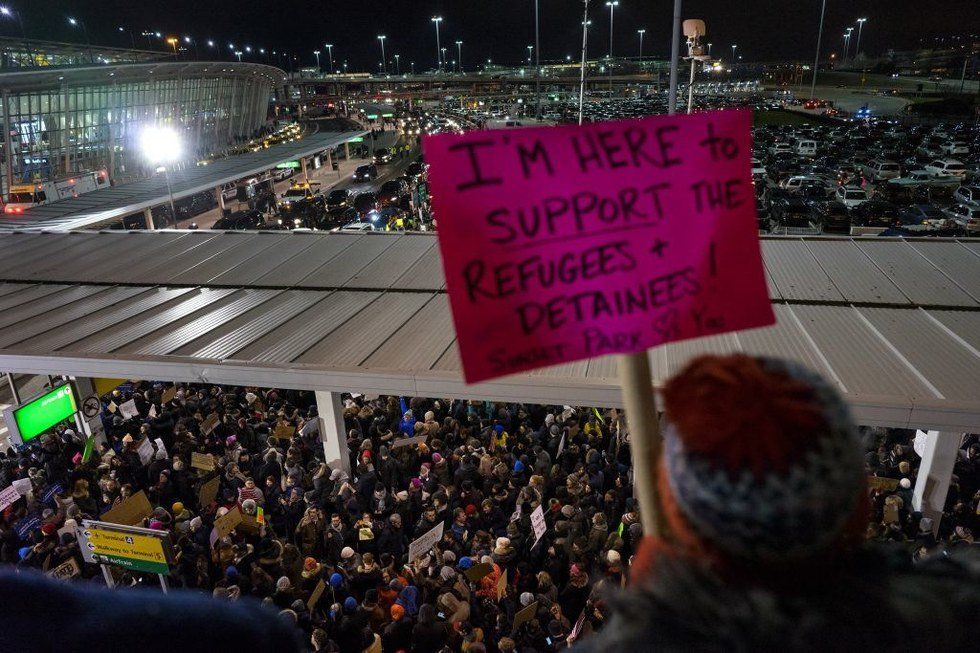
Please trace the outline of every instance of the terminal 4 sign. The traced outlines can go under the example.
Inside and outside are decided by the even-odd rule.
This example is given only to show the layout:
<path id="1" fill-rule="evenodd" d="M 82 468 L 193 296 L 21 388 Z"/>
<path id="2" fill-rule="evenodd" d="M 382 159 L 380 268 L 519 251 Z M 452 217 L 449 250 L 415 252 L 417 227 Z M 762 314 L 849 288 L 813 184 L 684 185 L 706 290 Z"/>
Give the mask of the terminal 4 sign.
<path id="1" fill-rule="evenodd" d="M 169 573 L 170 564 L 174 559 L 169 532 L 85 520 L 77 531 L 79 545 L 86 562 L 110 564 L 134 571 L 161 574 Z"/>
<path id="2" fill-rule="evenodd" d="M 78 409 L 78 404 L 72 384 L 63 384 L 19 406 L 4 411 L 4 420 L 13 442 L 23 444 L 27 443 L 57 424 L 74 416 Z"/>

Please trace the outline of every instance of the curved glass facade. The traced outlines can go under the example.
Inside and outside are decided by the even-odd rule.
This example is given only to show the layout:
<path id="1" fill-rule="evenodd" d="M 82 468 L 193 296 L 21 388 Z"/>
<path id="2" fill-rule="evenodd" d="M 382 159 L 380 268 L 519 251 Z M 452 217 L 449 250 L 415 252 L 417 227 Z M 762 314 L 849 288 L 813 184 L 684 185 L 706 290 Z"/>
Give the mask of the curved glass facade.
<path id="1" fill-rule="evenodd" d="M 254 64 L 218 63 L 173 63 L 167 62 L 35 71 L 0 74 L 0 83 L 4 136 L 2 165 L 4 194 L 11 185 L 62 177 L 85 171 L 105 169 L 115 182 L 144 176 L 148 168 L 138 147 L 140 131 L 147 125 L 168 125 L 180 134 L 188 161 L 216 152 L 254 136 L 266 123 L 273 91 L 282 81 L 284 73 L 276 68 Z"/>

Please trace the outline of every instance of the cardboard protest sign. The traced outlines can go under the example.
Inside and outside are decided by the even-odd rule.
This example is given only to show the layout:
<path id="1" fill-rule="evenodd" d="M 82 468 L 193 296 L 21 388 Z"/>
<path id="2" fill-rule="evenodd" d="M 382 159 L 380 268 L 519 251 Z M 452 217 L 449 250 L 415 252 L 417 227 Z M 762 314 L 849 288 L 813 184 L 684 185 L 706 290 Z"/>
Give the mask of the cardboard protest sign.
<path id="1" fill-rule="evenodd" d="M 242 514 L 237 506 L 224 515 L 215 519 L 214 526 L 217 532 L 219 538 L 226 536 L 234 530 L 242 521 Z"/>
<path id="2" fill-rule="evenodd" d="M 220 419 L 217 413 L 211 413 L 202 423 L 200 429 L 202 434 L 206 436 L 211 434 L 220 422 Z"/>
<path id="3" fill-rule="evenodd" d="M 310 596 L 307 602 L 307 608 L 311 613 L 319 600 L 325 589 L 326 585 L 323 579 L 320 579 Z"/>
<path id="4" fill-rule="evenodd" d="M 216 497 L 219 490 L 220 482 L 220 478 L 217 476 L 202 484 L 198 492 L 198 506 L 202 509 L 211 504 Z"/>
<path id="5" fill-rule="evenodd" d="M 867 479 L 869 488 L 890 491 L 896 490 L 899 484 L 899 479 L 879 477 L 874 476 Z"/>
<path id="6" fill-rule="evenodd" d="M 477 582 L 484 577 L 493 571 L 493 566 L 489 563 L 480 563 L 466 570 L 464 574 L 469 581 L 473 582 Z"/>
<path id="7" fill-rule="evenodd" d="M 211 471 L 215 469 L 215 465 L 213 459 L 210 454 L 199 453 L 197 452 L 192 452 L 191 457 L 191 467 L 205 471 Z"/>
<path id="8" fill-rule="evenodd" d="M 543 536 L 547 529 L 542 506 L 540 505 L 530 514 L 530 519 L 535 536 L 535 540 L 534 544 L 537 544 L 538 540 Z"/>
<path id="9" fill-rule="evenodd" d="M 163 392 L 161 396 L 161 405 L 165 405 L 169 403 L 173 400 L 176 395 L 176 386 L 168 386 Z"/>
<path id="10" fill-rule="evenodd" d="M 281 439 L 288 440 L 292 438 L 296 431 L 295 427 L 283 422 L 278 422 L 273 434 L 276 438 Z"/>
<path id="11" fill-rule="evenodd" d="M 0 491 L 0 511 L 4 510 L 18 499 L 22 496 L 21 495 L 17 488 L 12 485 Z"/>
<path id="12" fill-rule="evenodd" d="M 419 435 L 421 436 L 416 436 L 398 439 L 394 440 L 390 445 L 391 450 L 407 446 L 412 446 L 426 443 L 428 435 Z"/>
<path id="13" fill-rule="evenodd" d="M 100 521 L 117 524 L 132 526 L 139 524 L 146 518 L 152 514 L 153 508 L 149 501 L 145 492 L 141 490 L 123 501 L 117 506 L 102 515 Z"/>
<path id="14" fill-rule="evenodd" d="M 119 414 L 125 419 L 136 418 L 140 416 L 136 406 L 135 400 L 131 399 L 123 403 L 118 406 Z"/>
<path id="15" fill-rule="evenodd" d="M 245 535 L 256 534 L 260 533 L 261 525 L 258 521 L 256 515 L 251 515 L 242 513 L 242 518 L 240 523 L 236 527 L 237 530 Z"/>
<path id="16" fill-rule="evenodd" d="M 437 525 L 411 543 L 409 547 L 409 562 L 414 562 L 416 559 L 425 554 L 442 538 L 444 527 L 444 523 L 440 521 Z"/>
<path id="17" fill-rule="evenodd" d="M 465 379 L 471 383 L 517 372 L 605 354 L 639 352 L 663 343 L 768 325 L 775 321 L 763 272 L 750 167 L 751 147 L 751 112 L 735 110 L 561 127 L 441 134 L 424 138 L 423 149 L 430 167 L 434 212 L 440 216 L 439 240 Z"/>
<path id="18" fill-rule="evenodd" d="M 496 595 L 498 601 L 502 599 L 506 594 L 507 584 L 507 571 L 508 570 L 504 569 L 497 581 L 496 590 Z"/>
<path id="19" fill-rule="evenodd" d="M 116 413 L 118 409 L 118 405 L 113 401 L 110 401 L 110 402 L 107 407 L 110 413 Z"/>
<path id="20" fill-rule="evenodd" d="M 539 602 L 535 601 L 520 610 L 514 617 L 513 631 L 517 631 L 520 626 L 534 618 L 537 612 Z"/>
<path id="21" fill-rule="evenodd" d="M 151 404 L 151 405 L 148 411 L 148 417 L 152 419 L 157 417 L 158 415 L 157 411 L 156 406 Z"/>

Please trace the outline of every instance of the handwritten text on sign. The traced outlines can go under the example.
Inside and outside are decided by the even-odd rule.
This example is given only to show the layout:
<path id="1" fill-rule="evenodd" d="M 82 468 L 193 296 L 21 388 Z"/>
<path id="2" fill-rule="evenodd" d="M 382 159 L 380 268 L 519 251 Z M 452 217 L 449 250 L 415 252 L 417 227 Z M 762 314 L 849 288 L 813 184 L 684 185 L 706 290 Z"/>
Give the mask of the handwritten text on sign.
<path id="1" fill-rule="evenodd" d="M 461 135 L 437 135 L 424 139 L 443 261 L 465 376 L 471 383 L 512 373 L 604 354 L 640 351 L 662 343 L 772 324 L 775 320 L 767 293 L 758 241 L 754 196 L 750 174 L 750 111 L 725 111 L 566 127 L 472 132 Z"/>

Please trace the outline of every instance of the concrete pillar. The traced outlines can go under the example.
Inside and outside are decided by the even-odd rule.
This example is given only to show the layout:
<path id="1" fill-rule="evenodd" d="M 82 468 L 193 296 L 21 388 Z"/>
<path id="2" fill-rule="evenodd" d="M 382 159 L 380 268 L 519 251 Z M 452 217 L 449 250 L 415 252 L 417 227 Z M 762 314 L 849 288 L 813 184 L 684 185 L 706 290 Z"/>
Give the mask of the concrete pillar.
<path id="1" fill-rule="evenodd" d="M 349 142 L 344 142 L 344 152 L 345 160 L 349 161 L 351 157 L 350 156 L 350 146 Z"/>
<path id="2" fill-rule="evenodd" d="M 923 516 L 933 518 L 933 533 L 935 534 L 938 530 L 960 445 L 962 441 L 962 434 L 949 432 L 928 431 L 916 482 L 913 492 L 912 506 L 914 510 L 921 511 Z"/>
<path id="3" fill-rule="evenodd" d="M 332 469 L 340 468 L 350 474 L 350 460 L 346 437 L 346 430 L 343 415 L 343 406 L 340 393 L 321 391 L 316 391 L 315 395 L 320 423 L 319 425 L 321 440 L 323 445 L 325 461 Z"/>
<path id="4" fill-rule="evenodd" d="M 223 195 L 223 189 L 221 186 L 217 186 L 214 191 L 216 196 L 218 206 L 223 215 L 225 208 L 225 201 Z"/>
<path id="5" fill-rule="evenodd" d="M 149 206 L 143 210 L 145 226 L 146 230 L 154 230 L 155 228 L 153 219 L 152 210 Z"/>
<path id="6" fill-rule="evenodd" d="M 307 164 L 306 157 L 300 157 L 301 171 L 302 176 L 304 181 L 308 181 Z"/>

